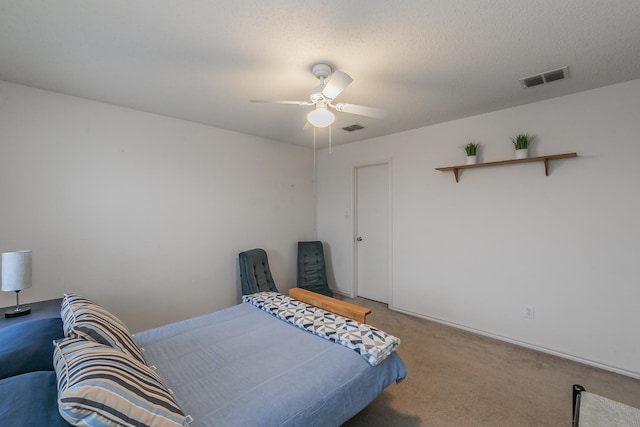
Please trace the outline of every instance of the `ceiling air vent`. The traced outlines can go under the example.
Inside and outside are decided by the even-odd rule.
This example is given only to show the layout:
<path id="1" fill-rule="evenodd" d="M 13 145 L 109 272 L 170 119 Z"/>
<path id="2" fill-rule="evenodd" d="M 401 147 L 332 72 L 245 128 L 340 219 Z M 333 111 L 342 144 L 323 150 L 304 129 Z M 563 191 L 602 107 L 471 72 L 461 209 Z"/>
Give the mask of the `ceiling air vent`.
<path id="1" fill-rule="evenodd" d="M 557 69 L 553 70 L 543 73 L 524 78 L 518 79 L 523 87 L 523 88 L 527 88 L 551 82 L 568 78 L 568 67 L 564 67 Z"/>
<path id="2" fill-rule="evenodd" d="M 357 124 L 352 124 L 352 125 L 345 127 L 341 128 L 344 130 L 348 132 L 351 132 L 363 129 L 365 128 L 361 125 Z"/>

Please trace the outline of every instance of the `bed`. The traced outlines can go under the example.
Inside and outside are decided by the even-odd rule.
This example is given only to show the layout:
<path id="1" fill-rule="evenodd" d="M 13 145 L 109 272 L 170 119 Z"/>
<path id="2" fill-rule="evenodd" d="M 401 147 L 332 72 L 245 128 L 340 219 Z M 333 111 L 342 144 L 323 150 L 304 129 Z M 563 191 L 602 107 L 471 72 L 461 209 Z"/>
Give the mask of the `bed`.
<path id="1" fill-rule="evenodd" d="M 405 378 L 406 369 L 396 350 L 399 340 L 374 328 L 327 312 L 318 314 L 314 309 L 292 299 L 281 314 L 253 300 L 216 312 L 130 335 L 123 324 L 101 306 L 73 294 L 63 298 L 61 319 L 48 319 L 38 327 L 48 328 L 46 333 L 33 333 L 34 325 L 22 326 L 17 336 L 24 336 L 33 346 L 35 336 L 48 340 L 49 346 L 38 344 L 53 361 L 46 369 L 39 365 L 7 372 L 0 382 L 0 420 L 8 425 L 29 425 L 68 426 L 68 422 L 89 425 L 113 424 L 115 417 L 124 425 L 185 426 L 197 427 L 228 426 L 338 426 L 362 410 L 388 386 Z M 335 322 L 341 329 L 364 328 L 390 345 L 381 353 L 362 348 L 362 343 L 345 343 L 335 331 L 321 337 L 322 331 L 308 330 L 310 321 L 292 318 L 290 304 L 294 304 L 315 322 L 322 318 L 321 330 L 329 330 Z M 33 405 L 19 405 L 25 394 L 31 394 L 41 403 L 36 414 Z M 265 299 L 289 298 L 278 294 Z M 10 390 L 20 390 L 22 397 Z M 144 400 L 139 394 L 144 389 Z"/>

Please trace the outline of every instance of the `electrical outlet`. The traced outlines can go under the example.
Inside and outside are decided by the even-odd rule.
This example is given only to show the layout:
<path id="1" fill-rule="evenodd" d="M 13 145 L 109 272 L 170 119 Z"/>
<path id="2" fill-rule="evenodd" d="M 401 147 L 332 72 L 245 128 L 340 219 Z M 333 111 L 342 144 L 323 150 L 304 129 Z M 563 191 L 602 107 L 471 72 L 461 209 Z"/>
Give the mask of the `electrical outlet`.
<path id="1" fill-rule="evenodd" d="M 524 310 L 524 317 L 528 319 L 535 319 L 535 309 L 534 305 L 525 305 Z"/>

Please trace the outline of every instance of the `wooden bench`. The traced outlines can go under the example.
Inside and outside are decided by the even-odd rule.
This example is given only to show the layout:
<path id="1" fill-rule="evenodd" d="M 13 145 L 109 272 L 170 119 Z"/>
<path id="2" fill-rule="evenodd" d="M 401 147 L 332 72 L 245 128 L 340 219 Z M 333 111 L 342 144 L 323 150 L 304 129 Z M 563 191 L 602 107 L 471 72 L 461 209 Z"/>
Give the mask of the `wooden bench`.
<path id="1" fill-rule="evenodd" d="M 353 304 L 300 288 L 292 288 L 288 291 L 290 297 L 303 302 L 360 322 L 362 323 L 366 323 L 366 316 L 371 313 L 371 309 L 370 309 Z"/>

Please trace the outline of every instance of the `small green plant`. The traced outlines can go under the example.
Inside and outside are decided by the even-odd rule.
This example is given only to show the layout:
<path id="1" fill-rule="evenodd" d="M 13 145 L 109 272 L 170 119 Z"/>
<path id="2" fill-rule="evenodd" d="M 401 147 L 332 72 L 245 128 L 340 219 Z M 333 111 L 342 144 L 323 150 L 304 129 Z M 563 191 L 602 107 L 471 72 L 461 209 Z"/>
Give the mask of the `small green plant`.
<path id="1" fill-rule="evenodd" d="M 467 156 L 476 156 L 477 154 L 478 149 L 480 146 L 480 144 L 476 142 L 470 142 L 463 146 L 463 150 L 466 152 Z"/>
<path id="2" fill-rule="evenodd" d="M 516 150 L 522 149 L 526 149 L 528 148 L 530 143 L 535 139 L 535 135 L 531 135 L 524 133 L 520 134 L 518 134 L 515 136 L 511 138 Z"/>

